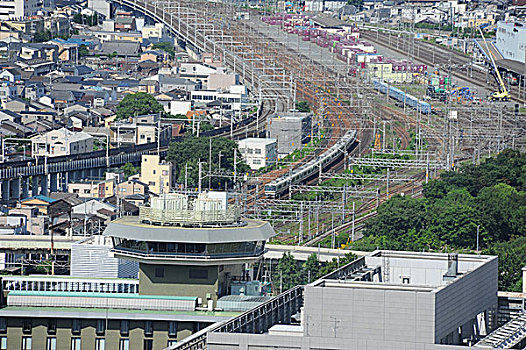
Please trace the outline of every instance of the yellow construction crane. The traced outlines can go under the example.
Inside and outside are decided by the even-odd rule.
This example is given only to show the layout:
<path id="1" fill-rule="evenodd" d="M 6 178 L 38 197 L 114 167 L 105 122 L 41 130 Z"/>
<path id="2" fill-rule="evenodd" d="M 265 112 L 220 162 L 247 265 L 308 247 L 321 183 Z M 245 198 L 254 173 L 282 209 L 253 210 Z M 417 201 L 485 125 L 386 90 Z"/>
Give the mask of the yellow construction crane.
<path id="1" fill-rule="evenodd" d="M 489 96 L 490 100 L 495 101 L 509 101 L 509 93 L 501 76 L 497 66 L 496 66 L 494 58 L 492 52 L 489 48 L 488 44 L 480 26 L 478 28 L 484 42 L 489 56 L 494 69 L 495 74 L 497 82 L 499 85 L 499 91 L 494 92 Z"/>

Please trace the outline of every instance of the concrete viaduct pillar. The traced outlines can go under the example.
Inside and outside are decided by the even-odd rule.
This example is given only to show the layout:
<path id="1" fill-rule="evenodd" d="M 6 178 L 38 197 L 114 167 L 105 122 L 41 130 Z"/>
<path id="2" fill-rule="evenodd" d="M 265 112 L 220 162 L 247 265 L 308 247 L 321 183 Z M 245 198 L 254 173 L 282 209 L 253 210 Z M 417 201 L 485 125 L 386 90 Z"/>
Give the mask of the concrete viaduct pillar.
<path id="1" fill-rule="evenodd" d="M 50 176 L 50 191 L 51 193 L 59 191 L 58 190 L 58 173 L 51 173 Z"/>
<path id="2" fill-rule="evenodd" d="M 39 176 L 33 176 L 32 179 L 32 186 L 31 193 L 32 191 L 32 196 L 37 196 L 39 193 L 39 185 L 40 181 L 39 180 Z"/>
<path id="3" fill-rule="evenodd" d="M 21 189 L 21 199 L 24 199 L 29 197 L 29 179 L 28 177 L 24 177 L 22 178 Z"/>
<path id="4" fill-rule="evenodd" d="M 10 186 L 9 184 L 10 190 L 10 195 L 11 199 L 16 200 L 20 200 L 21 196 L 20 198 L 20 185 L 21 181 L 20 178 L 15 178 L 11 180 L 10 181 Z"/>
<path id="5" fill-rule="evenodd" d="M 10 200 L 10 181 L 8 180 L 3 180 L 1 186 L 1 197 L 3 202 L 6 202 Z"/>
<path id="6" fill-rule="evenodd" d="M 63 192 L 67 192 L 68 182 L 69 184 L 70 173 L 68 172 L 64 172 L 60 174 L 61 183 L 61 187 Z"/>
<path id="7" fill-rule="evenodd" d="M 40 180 L 41 186 L 40 194 L 45 195 L 43 196 L 48 196 L 48 175 L 43 175 Z"/>

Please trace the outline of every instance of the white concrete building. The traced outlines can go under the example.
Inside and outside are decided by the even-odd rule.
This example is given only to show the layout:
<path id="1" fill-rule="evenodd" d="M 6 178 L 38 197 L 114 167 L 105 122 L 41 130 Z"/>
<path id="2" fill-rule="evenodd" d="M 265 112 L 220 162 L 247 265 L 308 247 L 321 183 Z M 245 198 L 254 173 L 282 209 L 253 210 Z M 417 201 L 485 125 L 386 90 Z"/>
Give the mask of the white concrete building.
<path id="1" fill-rule="evenodd" d="M 525 63 L 526 41 L 526 23 L 522 22 L 509 22 L 499 21 L 497 25 L 496 38 L 496 46 L 500 53 L 502 54 L 503 58 Z"/>
<path id="2" fill-rule="evenodd" d="M 248 97 L 246 87 L 242 85 L 234 85 L 230 87 L 230 91 L 226 92 L 219 90 L 203 90 L 191 91 L 191 100 L 198 103 L 209 103 L 213 101 L 221 101 L 223 110 L 228 110 L 241 111 L 245 106 L 248 101 Z"/>
<path id="3" fill-rule="evenodd" d="M 93 142 L 94 138 L 89 134 L 82 132 L 73 132 L 63 128 L 57 130 L 53 130 L 45 134 L 36 136 L 31 138 L 32 144 L 32 156 L 44 156 L 53 157 L 58 156 L 79 154 L 93 151 Z"/>
<path id="4" fill-rule="evenodd" d="M 257 170 L 270 164 L 277 159 L 277 139 L 247 138 L 238 142 L 240 152 L 243 158 L 252 170 Z"/>
<path id="5" fill-rule="evenodd" d="M 38 11 L 42 8 L 43 2 L 39 0 L 18 0 L 10 1 L 4 0 L 6 1 L 0 1 L 0 20 L 21 19 L 36 15 Z"/>

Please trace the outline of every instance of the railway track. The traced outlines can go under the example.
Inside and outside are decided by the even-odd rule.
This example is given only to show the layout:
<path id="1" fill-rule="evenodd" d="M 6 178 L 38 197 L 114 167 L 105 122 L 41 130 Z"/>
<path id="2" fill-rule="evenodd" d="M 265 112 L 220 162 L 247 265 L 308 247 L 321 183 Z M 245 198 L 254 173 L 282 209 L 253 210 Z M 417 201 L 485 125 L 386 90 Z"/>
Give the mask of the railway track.
<path id="1" fill-rule="evenodd" d="M 369 31 L 362 31 L 361 34 L 363 38 L 384 47 L 422 62 L 432 67 L 437 66 L 447 69 L 452 66 L 450 72 L 453 76 L 470 83 L 477 87 L 485 89 L 490 88 L 498 92 L 499 87 L 492 76 L 486 72 L 482 72 L 478 68 L 473 69 L 472 58 L 468 55 L 433 44 L 418 40 L 410 40 L 409 36 L 404 36 L 404 40 L 398 40 L 400 37 L 390 35 L 383 32 Z M 510 94 L 513 101 L 521 103 L 525 103 L 526 101 L 520 97 L 517 88 L 510 88 Z"/>

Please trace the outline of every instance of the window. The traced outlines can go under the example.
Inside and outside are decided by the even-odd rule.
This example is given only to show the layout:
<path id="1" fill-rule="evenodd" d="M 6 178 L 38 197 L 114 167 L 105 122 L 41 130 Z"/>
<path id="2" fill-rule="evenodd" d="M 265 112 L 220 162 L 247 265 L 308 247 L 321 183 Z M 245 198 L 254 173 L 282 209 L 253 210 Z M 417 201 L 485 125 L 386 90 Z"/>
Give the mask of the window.
<path id="1" fill-rule="evenodd" d="M 177 322 L 173 321 L 170 321 L 169 324 L 168 336 L 170 337 L 174 337 L 177 336 Z"/>
<path id="2" fill-rule="evenodd" d="M 164 278 L 164 268 L 155 268 L 155 277 L 160 278 Z"/>
<path id="3" fill-rule="evenodd" d="M 154 176 L 156 174 L 156 170 L 154 170 L 152 172 Z"/>
<path id="4" fill-rule="evenodd" d="M 154 181 L 149 181 L 148 184 L 150 186 L 155 186 L 156 184 L 156 182 Z"/>
<path id="5" fill-rule="evenodd" d="M 152 336 L 153 334 L 153 325 L 152 321 L 145 321 L 144 334 L 147 336 Z"/>
<path id="6" fill-rule="evenodd" d="M 81 328 L 81 324 L 80 319 L 74 319 L 72 322 L 72 333 L 75 334 L 80 334 Z"/>
<path id="7" fill-rule="evenodd" d="M 145 339 L 144 342 L 144 348 L 142 349 L 147 350 L 153 350 L 153 340 L 151 339 Z"/>
<path id="8" fill-rule="evenodd" d="M 0 336 L 0 350 L 5 350 L 9 349 L 7 347 L 7 338 L 6 336 L 2 336 L 1 338 Z"/>
<path id="9" fill-rule="evenodd" d="M 95 346 L 95 350 L 105 350 L 105 339 L 103 338 L 97 338 L 96 341 Z"/>
<path id="10" fill-rule="evenodd" d="M 7 330 L 7 319 L 5 318 L 0 318 L 0 332 L 6 332 Z"/>
<path id="11" fill-rule="evenodd" d="M 56 334 L 56 328 L 57 324 L 56 323 L 56 319 L 49 319 L 48 322 L 48 334 Z"/>
<path id="12" fill-rule="evenodd" d="M 129 321 L 127 320 L 121 320 L 120 327 L 120 332 L 121 336 L 127 336 L 129 333 Z"/>
<path id="13" fill-rule="evenodd" d="M 106 325 L 106 321 L 104 320 L 99 320 L 101 319 L 97 320 L 96 330 L 96 334 L 99 335 L 103 335 L 105 333 Z"/>
<path id="14" fill-rule="evenodd" d="M 26 334 L 31 333 L 32 327 L 31 320 L 24 320 L 23 323 L 23 333 Z"/>
<path id="15" fill-rule="evenodd" d="M 257 148 L 255 150 L 254 148 L 255 154 L 261 154 L 261 149 Z"/>
<path id="16" fill-rule="evenodd" d="M 29 336 L 24 336 L 23 338 L 22 336 L 22 340 L 21 349 L 24 350 L 31 350 L 32 348 L 32 338 Z"/>
<path id="17" fill-rule="evenodd" d="M 207 270 L 199 269 L 190 269 L 189 272 L 189 278 L 192 279 L 208 279 L 208 272 Z"/>
<path id="18" fill-rule="evenodd" d="M 119 350 L 129 350 L 129 339 L 120 339 L 119 346 Z"/>
<path id="19" fill-rule="evenodd" d="M 162 173 L 163 176 L 168 176 L 168 170 L 163 170 Z"/>
<path id="20" fill-rule="evenodd" d="M 57 341 L 56 337 L 48 337 L 47 340 L 46 350 L 56 350 L 57 346 Z"/>
<path id="21" fill-rule="evenodd" d="M 89 194 L 90 193 L 90 189 L 84 189 L 83 192 L 85 194 Z"/>
<path id="22" fill-rule="evenodd" d="M 176 345 L 177 341 L 175 340 L 169 340 L 168 339 L 167 344 L 168 347 Z"/>
<path id="23" fill-rule="evenodd" d="M 80 192 L 79 189 L 73 189 L 73 193 L 77 193 L 78 194 Z"/>
<path id="24" fill-rule="evenodd" d="M 81 338 L 79 337 L 72 337 L 71 340 L 71 350 L 81 350 Z"/>

